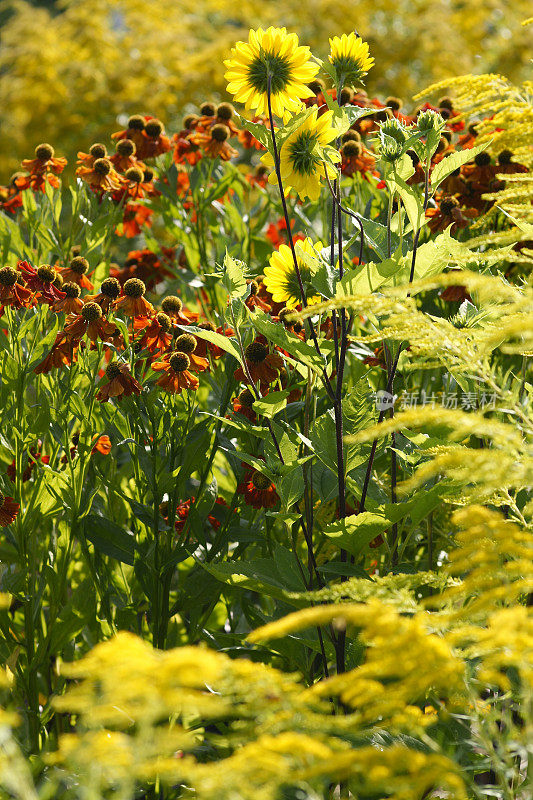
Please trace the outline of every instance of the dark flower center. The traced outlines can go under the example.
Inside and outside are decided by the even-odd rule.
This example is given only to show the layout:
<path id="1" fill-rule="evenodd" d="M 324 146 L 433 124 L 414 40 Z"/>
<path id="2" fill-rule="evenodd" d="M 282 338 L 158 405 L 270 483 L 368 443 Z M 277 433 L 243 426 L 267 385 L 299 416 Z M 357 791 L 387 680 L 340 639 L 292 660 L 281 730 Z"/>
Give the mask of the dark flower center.
<path id="1" fill-rule="evenodd" d="M 170 331 L 171 327 L 171 322 L 170 318 L 167 314 L 163 312 L 159 312 L 156 316 L 157 322 L 161 329 L 166 333 Z"/>
<path id="2" fill-rule="evenodd" d="M 17 273 L 15 269 L 11 267 L 7 266 L 0 269 L 0 283 L 7 287 L 12 286 L 16 283 L 17 279 Z"/>
<path id="3" fill-rule="evenodd" d="M 93 302 L 89 302 L 84 305 L 82 309 L 81 314 L 83 318 L 86 322 L 93 322 L 101 318 L 103 313 L 101 308 L 98 304 Z"/>
<path id="4" fill-rule="evenodd" d="M 145 284 L 140 279 L 132 278 L 125 282 L 124 287 L 124 294 L 129 297 L 135 298 L 139 298 L 143 296 L 146 290 Z"/>
<path id="5" fill-rule="evenodd" d="M 104 176 L 108 174 L 111 170 L 112 166 L 110 161 L 106 158 L 99 158 L 94 162 L 93 169 L 97 174 Z"/>
<path id="6" fill-rule="evenodd" d="M 177 337 L 175 344 L 176 349 L 181 352 L 187 354 L 191 354 L 196 348 L 197 344 L 196 340 L 193 335 L 185 333 Z"/>
<path id="7" fill-rule="evenodd" d="M 115 299 L 119 296 L 120 292 L 120 285 L 119 281 L 115 278 L 110 277 L 105 279 L 102 283 L 100 289 L 100 293 L 111 299 Z"/>
<path id="8" fill-rule="evenodd" d="M 156 119 L 152 119 L 147 122 L 144 129 L 146 134 L 151 138 L 156 139 L 162 134 L 163 130 L 163 125 L 160 120 Z"/>
<path id="9" fill-rule="evenodd" d="M 261 491 L 263 491 L 267 489 L 271 486 L 271 482 L 269 478 L 260 472 L 256 471 L 252 477 L 252 482 L 255 488 Z"/>
<path id="10" fill-rule="evenodd" d="M 110 362 L 106 368 L 106 375 L 109 380 L 112 380 L 118 377 L 121 373 L 120 367 L 117 362 Z"/>
<path id="11" fill-rule="evenodd" d="M 137 130 L 142 131 L 145 126 L 144 118 L 140 115 L 134 115 L 129 118 L 127 126 L 129 130 Z"/>
<path id="12" fill-rule="evenodd" d="M 186 371 L 190 365 L 190 360 L 187 354 L 182 352 L 176 352 L 170 357 L 169 362 L 171 367 L 173 371 L 177 373 Z"/>
<path id="13" fill-rule="evenodd" d="M 117 152 L 122 156 L 127 157 L 133 155 L 136 149 L 135 145 L 133 141 L 129 139 L 123 139 L 118 142 L 116 148 Z"/>
<path id="14" fill-rule="evenodd" d="M 95 159 L 104 158 L 107 156 L 107 150 L 105 145 L 101 143 L 96 143 L 91 146 L 89 151 L 91 156 L 93 156 Z"/>
<path id="15" fill-rule="evenodd" d="M 54 157 L 54 149 L 49 143 L 44 143 L 37 146 L 35 150 L 35 157 L 42 161 L 47 161 Z"/>
<path id="16" fill-rule="evenodd" d="M 260 342 L 255 341 L 248 345 L 245 351 L 245 356 L 247 360 L 258 364 L 264 361 L 268 354 L 268 348 Z"/>
<path id="17" fill-rule="evenodd" d="M 40 280 L 44 283 L 51 283 L 55 280 L 56 274 L 55 269 L 51 266 L 47 265 L 40 265 L 37 270 L 37 274 Z"/>
<path id="18" fill-rule="evenodd" d="M 80 296 L 81 290 L 78 284 L 72 282 L 68 282 L 63 285 L 63 290 L 68 298 L 77 298 Z"/>
<path id="19" fill-rule="evenodd" d="M 217 124 L 212 127 L 211 133 L 211 138 L 218 142 L 223 142 L 227 140 L 230 132 L 226 125 L 222 124 Z"/>
<path id="20" fill-rule="evenodd" d="M 162 302 L 162 309 L 165 313 L 170 314 L 175 314 L 179 313 L 182 309 L 183 305 L 181 299 L 176 296 L 167 296 Z"/>
<path id="21" fill-rule="evenodd" d="M 77 256 L 71 260 L 70 265 L 70 269 L 80 276 L 86 273 L 89 267 L 89 262 L 83 256 Z"/>

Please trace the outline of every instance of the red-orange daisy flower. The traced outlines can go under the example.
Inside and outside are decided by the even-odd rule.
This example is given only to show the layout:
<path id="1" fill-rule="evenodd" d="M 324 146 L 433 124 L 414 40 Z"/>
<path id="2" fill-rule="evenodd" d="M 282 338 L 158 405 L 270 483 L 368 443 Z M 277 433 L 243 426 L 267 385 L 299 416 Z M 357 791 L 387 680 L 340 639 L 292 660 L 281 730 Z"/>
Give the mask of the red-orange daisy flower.
<path id="1" fill-rule="evenodd" d="M 136 343 L 139 352 L 147 349 L 152 354 L 168 350 L 172 342 L 172 322 L 169 316 L 163 312 L 159 312 L 151 321 L 149 325 L 145 328 L 142 336 Z"/>
<path id="2" fill-rule="evenodd" d="M 129 365 L 124 362 L 120 363 L 113 361 L 106 366 L 105 374 L 108 381 L 98 391 L 96 398 L 99 402 L 106 402 L 111 398 L 117 398 L 120 402 L 124 397 L 128 397 L 133 394 L 140 395 L 142 391 L 142 387 L 131 373 Z"/>
<path id="3" fill-rule="evenodd" d="M 161 304 L 162 310 L 178 323 L 182 325 L 187 325 L 196 321 L 199 316 L 197 312 L 189 312 L 185 313 L 183 310 L 183 304 L 180 298 L 173 295 L 171 295 L 164 298 Z"/>
<path id="4" fill-rule="evenodd" d="M 283 366 L 283 361 L 281 357 L 277 352 L 269 353 L 268 347 L 262 342 L 257 339 L 248 346 L 245 351 L 245 355 L 247 370 L 240 367 L 235 371 L 234 376 L 236 379 L 248 384 L 252 381 L 256 384 L 259 383 L 261 392 L 265 391 L 271 383 L 277 379 L 279 375 L 279 371 Z"/>
<path id="5" fill-rule="evenodd" d="M 0 304 L 5 305 L 12 306 L 16 308 L 29 307 L 33 306 L 33 294 L 31 290 L 18 282 L 19 275 L 13 267 L 6 266 L 0 269 Z"/>
<path id="6" fill-rule="evenodd" d="M 130 139 L 125 138 L 118 141 L 116 147 L 116 151 L 109 159 L 112 163 L 115 169 L 119 172 L 125 172 L 132 167 L 138 167 L 144 170 L 144 166 L 143 162 L 139 161 L 136 156 L 136 146 L 134 141 Z"/>
<path id="7" fill-rule="evenodd" d="M 5 527 L 12 523 L 15 519 L 20 510 L 20 504 L 16 503 L 12 497 L 7 497 L 0 491 L 0 526 Z"/>
<path id="8" fill-rule="evenodd" d="M 94 289 L 94 284 L 85 276 L 89 268 L 89 262 L 83 256 L 79 255 L 71 259 L 69 266 L 60 268 L 59 271 L 64 282 L 73 282 L 77 284 L 82 288 L 90 291 Z"/>
<path id="9" fill-rule="evenodd" d="M 68 314 L 73 314 L 78 315 L 81 313 L 84 303 L 80 298 L 81 290 L 80 286 L 76 283 L 73 282 L 63 283 L 63 291 L 66 296 L 62 299 L 58 300 L 51 306 L 51 310 L 57 313 L 62 312 Z"/>
<path id="10" fill-rule="evenodd" d="M 66 295 L 54 285 L 58 274 L 53 266 L 49 265 L 42 265 L 35 269 L 28 261 L 18 261 L 17 268 L 22 275 L 29 289 L 37 293 L 37 300 L 51 305 L 59 299 L 63 299 Z"/>
<path id="11" fill-rule="evenodd" d="M 168 355 L 160 362 L 156 362 L 152 364 L 153 371 L 162 371 L 165 373 L 157 380 L 156 385 L 171 393 L 180 394 L 184 388 L 194 390 L 198 389 L 199 383 L 198 378 L 189 371 L 190 364 L 190 360 L 188 355 L 179 351 L 175 351 Z"/>
<path id="12" fill-rule="evenodd" d="M 147 317 L 155 312 L 154 306 L 144 298 L 146 287 L 142 280 L 136 278 L 131 278 L 125 282 L 123 289 L 124 294 L 115 301 L 113 305 L 116 310 L 119 310 L 127 316 L 134 317 Z"/>
<path id="13" fill-rule="evenodd" d="M 124 206 L 122 223 L 118 225 L 115 231 L 118 236 L 124 236 L 127 238 L 133 238 L 141 234 L 142 226 L 151 227 L 152 223 L 152 217 L 154 213 L 153 209 L 138 203 L 129 202 Z"/>
<path id="14" fill-rule="evenodd" d="M 185 353 L 189 358 L 189 370 L 192 372 L 199 373 L 209 369 L 209 361 L 205 358 L 198 356 L 195 352 L 197 345 L 197 339 L 191 334 L 185 333 L 178 336 L 175 341 L 175 348 L 178 352 Z"/>
<path id="15" fill-rule="evenodd" d="M 201 148 L 206 156 L 213 158 L 219 157 L 222 161 L 228 161 L 232 158 L 238 156 L 238 151 L 230 145 L 228 141 L 230 134 L 229 128 L 224 124 L 217 124 L 204 133 L 199 131 L 194 133 L 189 137 L 191 142 Z"/>
<path id="16" fill-rule="evenodd" d="M 246 417 L 253 425 L 257 420 L 257 415 L 253 408 L 253 403 L 256 399 L 253 393 L 248 389 L 244 389 L 239 395 L 232 400 L 233 410 L 235 414 L 240 414 Z"/>
<path id="17" fill-rule="evenodd" d="M 35 374 L 48 374 L 52 369 L 70 365 L 77 360 L 77 355 L 80 344 L 78 340 L 70 340 L 62 330 L 57 335 L 53 346 L 50 352 L 34 369 Z"/>
<path id="18" fill-rule="evenodd" d="M 89 153 L 79 152 L 77 154 L 77 165 L 90 169 L 92 169 L 96 160 L 102 158 L 107 158 L 107 149 L 105 145 L 100 143 L 95 143 L 90 148 Z"/>
<path id="19" fill-rule="evenodd" d="M 102 308 L 103 312 L 107 313 L 107 312 L 115 300 L 119 297 L 121 289 L 119 281 L 113 277 L 109 277 L 102 282 L 99 293 L 95 295 L 88 295 L 84 298 L 86 303 L 95 302 Z"/>
<path id="20" fill-rule="evenodd" d="M 237 486 L 237 491 L 244 495 L 245 503 L 256 509 L 265 508 L 272 508 L 278 504 L 279 498 L 275 486 L 267 476 L 258 470 L 247 468 L 244 480 Z"/>
<path id="21" fill-rule="evenodd" d="M 101 307 L 96 302 L 89 302 L 84 304 L 80 314 L 76 316 L 72 315 L 67 318 L 64 330 L 64 332 L 68 339 L 78 341 L 86 334 L 93 343 L 100 339 L 108 342 L 115 332 L 116 328 L 115 324 L 104 318 Z"/>
<path id="22" fill-rule="evenodd" d="M 26 176 L 21 176 L 16 179 L 16 186 L 21 190 L 29 188 L 35 191 L 45 191 L 45 186 L 46 180 L 52 186 L 56 188 L 60 185 L 57 177 L 64 169 L 67 163 L 66 158 L 59 157 L 55 157 L 54 153 L 54 149 L 50 144 L 44 143 L 36 146 L 34 159 L 26 159 L 22 161 L 22 167 L 30 174 Z"/>
<path id="23" fill-rule="evenodd" d="M 92 167 L 79 166 L 75 173 L 93 189 L 110 192 L 114 192 L 121 188 L 123 180 L 113 167 L 111 161 L 107 158 L 101 158 L 95 160 Z"/>

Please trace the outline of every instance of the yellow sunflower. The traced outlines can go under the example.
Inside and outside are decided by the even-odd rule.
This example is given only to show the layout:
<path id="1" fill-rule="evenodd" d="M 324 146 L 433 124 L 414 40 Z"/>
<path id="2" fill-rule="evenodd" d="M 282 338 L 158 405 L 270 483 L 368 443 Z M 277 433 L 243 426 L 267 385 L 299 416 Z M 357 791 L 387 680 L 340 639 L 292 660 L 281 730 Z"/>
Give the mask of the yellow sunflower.
<path id="1" fill-rule="evenodd" d="M 234 96 L 235 101 L 244 103 L 246 109 L 256 109 L 258 114 L 268 113 L 267 95 L 268 77 L 271 76 L 271 101 L 273 113 L 282 118 L 301 109 L 301 100 L 314 95 L 306 84 L 313 80 L 319 69 L 319 65 L 313 62 L 310 50 L 307 46 L 300 46 L 298 36 L 294 33 L 287 34 L 286 28 L 269 27 L 268 29 L 249 30 L 249 42 L 238 42 L 231 52 L 231 57 L 223 62 L 227 70 L 224 77 L 228 82 L 227 91 Z"/>
<path id="2" fill-rule="evenodd" d="M 369 45 L 353 32 L 348 35 L 344 34 L 340 37 L 336 36 L 330 39 L 330 51 L 329 60 L 335 69 L 338 84 L 346 86 L 358 82 L 365 76 L 375 63 L 374 59 L 369 54 Z"/>
<path id="3" fill-rule="evenodd" d="M 290 188 L 294 189 L 302 199 L 308 197 L 313 201 L 318 199 L 321 189 L 321 182 L 324 177 L 324 168 L 328 173 L 328 177 L 333 180 L 337 173 L 331 163 L 326 163 L 326 155 L 330 162 L 337 162 L 342 159 L 337 150 L 328 145 L 337 137 L 337 132 L 332 126 L 333 111 L 327 111 L 318 118 L 318 108 L 314 106 L 283 142 L 279 153 L 281 174 L 286 195 Z M 267 152 L 261 159 L 269 168 L 274 166 L 273 156 Z M 274 171 L 269 176 L 269 183 L 276 184 L 277 179 Z"/>
<path id="4" fill-rule="evenodd" d="M 264 270 L 264 285 L 271 294 L 275 302 L 284 302 L 287 308 L 292 309 L 301 304 L 301 294 L 292 254 L 290 247 L 282 244 L 277 251 L 272 254 L 269 265 Z M 316 291 L 311 287 L 310 282 L 312 275 L 312 269 L 308 262 L 302 257 L 302 253 L 318 261 L 318 255 L 323 246 L 320 241 L 315 244 L 309 238 L 295 242 L 295 249 L 300 273 L 306 297 L 307 303 L 312 304 L 320 301 L 321 297 L 310 293 Z"/>

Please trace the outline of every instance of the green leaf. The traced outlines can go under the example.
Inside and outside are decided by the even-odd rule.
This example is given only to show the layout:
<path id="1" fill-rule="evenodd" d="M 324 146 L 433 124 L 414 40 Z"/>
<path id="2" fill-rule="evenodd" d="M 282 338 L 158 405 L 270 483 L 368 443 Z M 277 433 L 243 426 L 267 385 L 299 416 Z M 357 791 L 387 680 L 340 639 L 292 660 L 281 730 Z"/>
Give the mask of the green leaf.
<path id="1" fill-rule="evenodd" d="M 441 183 L 458 168 L 474 159 L 477 154 L 485 150 L 491 142 L 487 142 L 470 149 L 448 155 L 437 164 L 432 171 L 430 179 L 431 189 L 436 190 Z"/>
<path id="2" fill-rule="evenodd" d="M 242 127 L 253 135 L 267 150 L 271 142 L 270 130 L 269 130 L 264 123 L 255 123 L 248 120 L 235 112 L 236 117 L 237 116 Z"/>
<path id="3" fill-rule="evenodd" d="M 323 532 L 326 536 L 334 541 L 341 548 L 346 550 L 354 556 L 358 556 L 373 539 L 380 534 L 384 533 L 391 524 L 390 520 L 384 516 L 366 511 L 357 515 L 352 515 L 341 520 L 337 520 L 325 526 Z"/>
<path id="4" fill-rule="evenodd" d="M 270 418 L 274 417 L 277 413 L 285 408 L 287 404 L 287 398 L 290 394 L 290 390 L 282 390 L 284 391 L 271 392 L 253 403 L 253 407 L 255 411 L 263 416 Z"/>
<path id="5" fill-rule="evenodd" d="M 223 281 L 228 291 L 230 299 L 241 297 L 246 293 L 247 285 L 244 273 L 244 263 L 231 257 L 226 250 L 224 261 L 224 276 Z"/>
<path id="6" fill-rule="evenodd" d="M 98 551 L 119 561 L 133 566 L 134 561 L 135 547 L 135 540 L 134 536 L 113 522 L 103 517 L 91 514 L 84 518 L 83 526 L 86 538 L 91 542 Z"/>
<path id="7" fill-rule="evenodd" d="M 281 473 L 281 477 L 276 483 L 276 488 L 284 506 L 288 509 L 295 503 L 299 501 L 303 494 L 304 490 L 304 482 L 303 478 L 302 465 L 300 463 L 293 465 L 283 465 L 280 469 Z"/>
<path id="8" fill-rule="evenodd" d="M 282 324 L 273 322 L 263 311 L 258 311 L 250 318 L 254 327 L 258 332 L 263 334 L 268 340 L 279 346 L 296 359 L 298 359 L 315 372 L 320 375 L 325 365 L 324 359 L 318 354 L 313 346 L 301 340 L 294 334 L 286 330 Z"/>
<path id="9" fill-rule="evenodd" d="M 242 364 L 241 354 L 238 348 L 230 338 L 214 331 L 206 330 L 200 328 L 196 326 L 190 325 L 185 326 L 181 325 L 181 329 L 187 333 L 191 333 L 198 337 L 214 344 L 230 354 L 241 364 Z"/>

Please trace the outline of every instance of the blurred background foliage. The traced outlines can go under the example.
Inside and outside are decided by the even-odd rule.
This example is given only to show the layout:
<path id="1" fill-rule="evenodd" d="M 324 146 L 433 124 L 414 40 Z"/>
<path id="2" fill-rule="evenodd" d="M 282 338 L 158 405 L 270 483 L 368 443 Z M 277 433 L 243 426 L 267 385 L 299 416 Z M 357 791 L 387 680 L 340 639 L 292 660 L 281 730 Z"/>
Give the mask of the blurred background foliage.
<path id="1" fill-rule="evenodd" d="M 23 157 L 31 156 L 36 144 L 47 140 L 72 161 L 76 151 L 108 136 L 132 112 L 155 114 L 175 130 L 186 104 L 225 95 L 222 60 L 237 39 L 247 37 L 248 27 L 283 25 L 298 32 L 303 43 L 310 45 L 317 56 L 326 56 L 329 36 L 356 29 L 369 42 L 376 64 L 366 84 L 370 94 L 401 96 L 409 106 L 412 95 L 434 81 L 466 73 L 498 72 L 517 82 L 524 78 L 530 62 L 527 45 L 532 30 L 520 24 L 531 12 L 530 0 L 306 0 L 265 0 L 261 3 L 242 0 L 65 0 L 32 3 L 21 0 L 0 1 L 0 178 L 4 183 Z"/>

